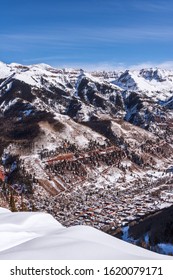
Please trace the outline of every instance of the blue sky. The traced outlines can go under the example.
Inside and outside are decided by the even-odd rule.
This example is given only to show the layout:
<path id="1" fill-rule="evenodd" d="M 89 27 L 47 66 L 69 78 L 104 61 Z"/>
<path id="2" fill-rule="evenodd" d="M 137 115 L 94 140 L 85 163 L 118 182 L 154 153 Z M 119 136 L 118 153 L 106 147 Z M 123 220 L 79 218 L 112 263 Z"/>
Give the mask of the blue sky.
<path id="1" fill-rule="evenodd" d="M 7 63 L 14 62 L 25 64 L 46 63 L 58 67 L 81 67 L 85 69 L 107 69 L 148 66 L 162 66 L 166 68 L 173 68 L 173 0 L 63 0 L 1 0 L 1 6 L 0 29 L 0 60 Z"/>

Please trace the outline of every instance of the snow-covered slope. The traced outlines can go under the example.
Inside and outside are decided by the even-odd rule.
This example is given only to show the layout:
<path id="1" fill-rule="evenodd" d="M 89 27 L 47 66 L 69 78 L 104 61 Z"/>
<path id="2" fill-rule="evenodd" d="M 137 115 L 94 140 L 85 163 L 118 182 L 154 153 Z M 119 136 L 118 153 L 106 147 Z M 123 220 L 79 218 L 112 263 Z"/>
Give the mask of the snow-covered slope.
<path id="1" fill-rule="evenodd" d="M 10 109 L 24 102 L 25 104 L 23 111 L 26 111 L 26 103 L 30 106 L 38 111 L 48 111 L 52 113 L 61 113 L 66 114 L 78 121 L 89 121 L 92 116 L 98 115 L 104 113 L 116 117 L 125 117 L 126 120 L 143 127 L 148 127 L 148 119 L 154 119 L 154 115 L 160 116 L 165 107 L 171 108 L 173 93 L 173 71 L 169 70 L 153 69 L 143 69 L 139 71 L 127 71 L 120 73 L 119 77 L 111 83 L 108 79 L 104 78 L 106 74 L 105 72 L 96 77 L 96 73 L 91 74 L 87 73 L 82 70 L 77 70 L 57 69 L 45 64 L 34 65 L 26 66 L 14 63 L 10 64 L 0 63 L 0 112 L 4 113 Z M 145 118 L 147 124 L 138 123 L 139 116 L 133 122 L 134 116 L 139 115 L 142 108 L 153 113 L 146 116 L 145 112 L 141 112 L 142 118 Z M 137 98 L 137 102 L 135 105 L 131 91 L 135 91 Z M 157 108 L 158 114 L 155 114 L 153 108 Z"/>
<path id="2" fill-rule="evenodd" d="M 14 63 L 8 64 L 2 63 L 1 61 L 0 66 L 0 78 L 5 78 L 9 75 L 13 73 L 15 74 L 15 79 L 17 79 L 33 86 L 41 87 L 42 83 L 42 79 L 44 78 L 49 81 L 49 83 L 55 84 L 58 83 L 64 83 L 64 79 L 63 70 L 61 70 L 55 69 L 48 65 L 44 64 L 26 66 Z"/>
<path id="3" fill-rule="evenodd" d="M 10 211 L 0 208 L 0 259 L 55 259 L 82 259 L 80 260 L 89 259 L 157 259 L 172 259 L 171 257 L 160 255 L 127 243 L 90 227 L 82 226 L 77 226 L 66 228 L 61 225 L 50 215 L 43 213 L 11 213 Z"/>
<path id="4" fill-rule="evenodd" d="M 161 99 L 162 100 L 166 98 L 169 98 L 171 94 L 173 91 L 173 71 L 171 70 L 166 70 L 155 68 L 150 68 L 152 69 L 133 70 L 126 70 L 114 83 L 118 85 L 122 88 L 126 90 L 129 90 L 146 92 L 148 96 L 153 97 L 157 97 L 157 99 Z"/>

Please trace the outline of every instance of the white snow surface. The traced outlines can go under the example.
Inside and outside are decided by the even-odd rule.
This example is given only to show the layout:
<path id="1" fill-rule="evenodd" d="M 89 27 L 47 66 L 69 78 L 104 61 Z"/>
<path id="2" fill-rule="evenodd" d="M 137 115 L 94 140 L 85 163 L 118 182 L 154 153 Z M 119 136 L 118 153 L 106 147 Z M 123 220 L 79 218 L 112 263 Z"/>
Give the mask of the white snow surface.
<path id="1" fill-rule="evenodd" d="M 0 260 L 17 259 L 72 259 L 79 259 L 83 260 L 96 259 L 155 259 L 172 259 L 172 257 L 157 254 L 128 243 L 111 236 L 91 227 L 85 226 L 74 226 L 67 228 L 64 227 L 49 214 L 38 212 L 21 212 L 13 213 L 6 209 L 0 208 Z"/>
<path id="2" fill-rule="evenodd" d="M 57 86 L 61 88 L 66 87 L 66 84 L 74 79 L 76 87 L 81 80 L 84 77 L 88 78 L 91 81 L 90 86 L 92 86 L 92 81 L 94 87 L 97 82 L 102 84 L 109 83 L 114 89 L 120 91 L 125 90 L 134 91 L 132 90 L 141 91 L 150 97 L 161 100 L 166 100 L 172 96 L 173 88 L 173 70 L 167 70 L 156 68 L 152 68 L 137 70 L 127 70 L 123 73 L 120 71 L 116 80 L 114 80 L 110 83 L 100 74 L 101 76 L 96 77 L 90 73 L 73 69 L 67 69 L 69 70 L 54 68 L 46 64 L 24 65 L 15 63 L 7 64 L 0 62 L 0 79 L 7 79 L 10 75 L 14 74 L 14 78 L 24 82 L 34 87 L 40 88 L 44 87 L 47 88 L 47 85 Z M 71 93 L 78 97 L 77 88 L 75 93 L 74 93 L 74 88 Z"/>
<path id="3" fill-rule="evenodd" d="M 0 61 L 0 78 L 5 79 L 3 78 L 7 78 L 10 74 L 11 72 L 9 71 L 11 71 L 10 67 L 7 67 L 9 66 L 4 63 Z"/>
<path id="4" fill-rule="evenodd" d="M 151 69 L 133 70 L 126 70 L 118 80 L 113 82 L 122 88 L 126 90 L 134 90 L 146 92 L 148 96 L 152 97 L 156 97 L 157 99 L 164 100 L 170 97 L 172 93 L 173 83 L 173 71 L 171 70 L 167 70 L 156 68 L 149 68 Z"/>
<path id="5" fill-rule="evenodd" d="M 0 78 L 2 79 L 6 78 L 7 79 L 10 75 L 14 73 L 15 75 L 15 79 L 17 79 L 26 83 L 32 86 L 40 87 L 42 86 L 40 78 L 42 77 L 47 81 L 53 85 L 57 85 L 57 83 L 64 84 L 64 77 L 61 72 L 61 74 L 57 72 L 53 73 L 52 72 L 54 69 L 48 65 L 42 64 L 26 66 L 14 63 L 8 64 L 6 64 L 2 62 L 0 62 Z M 55 69 L 56 70 L 58 71 L 58 69 Z"/>

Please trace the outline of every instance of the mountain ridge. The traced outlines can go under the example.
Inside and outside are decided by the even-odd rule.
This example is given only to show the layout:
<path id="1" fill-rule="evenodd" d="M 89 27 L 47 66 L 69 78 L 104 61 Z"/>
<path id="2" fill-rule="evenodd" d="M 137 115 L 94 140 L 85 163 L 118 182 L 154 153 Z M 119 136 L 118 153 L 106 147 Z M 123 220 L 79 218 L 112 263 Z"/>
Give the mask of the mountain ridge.
<path id="1" fill-rule="evenodd" d="M 112 228 L 116 230 L 145 214 L 171 205 L 172 194 L 171 190 L 172 176 L 171 169 L 173 148 L 172 143 L 173 135 L 172 88 L 171 71 L 164 71 L 153 69 L 115 73 L 107 72 L 97 72 L 88 73 L 81 69 L 56 69 L 44 64 L 27 66 L 16 64 L 7 64 L 0 63 L 0 130 L 1 176 L 0 186 L 2 199 L 10 209 L 18 211 L 22 209 L 46 211 L 53 215 L 59 222 L 66 226 L 87 224 L 107 232 Z M 144 77 L 149 89 L 142 89 L 141 82 Z M 120 86 L 124 80 L 125 86 Z M 153 92 L 153 79 L 155 88 Z"/>

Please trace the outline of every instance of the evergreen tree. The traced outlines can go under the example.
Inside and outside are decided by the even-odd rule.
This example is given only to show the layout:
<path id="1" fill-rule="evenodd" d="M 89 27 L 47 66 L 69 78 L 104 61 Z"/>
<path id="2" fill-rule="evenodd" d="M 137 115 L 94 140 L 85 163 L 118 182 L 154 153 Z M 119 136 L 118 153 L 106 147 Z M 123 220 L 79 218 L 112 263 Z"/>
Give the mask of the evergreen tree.
<path id="1" fill-rule="evenodd" d="M 17 209 L 15 203 L 13 192 L 11 192 L 10 197 L 10 199 L 9 204 L 12 212 L 17 212 Z"/>

